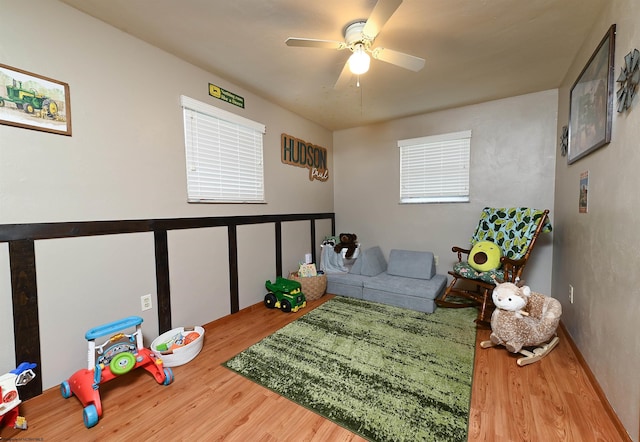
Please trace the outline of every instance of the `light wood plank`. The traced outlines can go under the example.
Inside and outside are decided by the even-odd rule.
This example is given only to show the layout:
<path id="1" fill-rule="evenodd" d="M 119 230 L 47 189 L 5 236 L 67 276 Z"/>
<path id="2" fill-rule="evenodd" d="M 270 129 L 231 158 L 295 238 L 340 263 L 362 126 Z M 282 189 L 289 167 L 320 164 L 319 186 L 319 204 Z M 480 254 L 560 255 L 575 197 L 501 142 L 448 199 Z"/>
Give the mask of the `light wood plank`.
<path id="1" fill-rule="evenodd" d="M 511 354 L 502 347 L 482 349 L 478 343 L 489 338 L 490 330 L 478 330 L 471 407 L 469 441 L 577 441 L 631 441 L 619 421 L 611 416 L 610 406 L 604 401 L 598 386 L 593 384 L 588 371 L 584 367 L 563 327 L 558 328 L 560 343 L 542 360 L 523 367 L 517 366 L 518 355 Z"/>

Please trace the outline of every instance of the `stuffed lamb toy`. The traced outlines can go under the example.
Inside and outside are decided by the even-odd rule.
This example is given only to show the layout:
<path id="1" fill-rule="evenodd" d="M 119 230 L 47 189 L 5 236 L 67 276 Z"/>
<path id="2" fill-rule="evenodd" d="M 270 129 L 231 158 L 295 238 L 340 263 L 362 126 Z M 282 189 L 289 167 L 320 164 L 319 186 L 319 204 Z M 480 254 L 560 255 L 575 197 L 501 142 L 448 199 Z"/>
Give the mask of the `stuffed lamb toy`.
<path id="1" fill-rule="evenodd" d="M 556 299 L 531 291 L 528 286 L 507 282 L 496 284 L 492 296 L 492 300 L 496 307 L 491 319 L 492 332 L 489 340 L 480 344 L 485 348 L 503 344 L 510 353 L 522 353 L 528 356 L 532 354 L 523 350 L 523 347 L 537 346 L 549 343 L 553 339 L 553 347 L 538 351 L 534 350 L 534 354 L 542 356 L 552 349 L 557 343 L 556 332 L 562 311 L 561 305 Z M 525 365 L 519 361 L 519 365 Z"/>

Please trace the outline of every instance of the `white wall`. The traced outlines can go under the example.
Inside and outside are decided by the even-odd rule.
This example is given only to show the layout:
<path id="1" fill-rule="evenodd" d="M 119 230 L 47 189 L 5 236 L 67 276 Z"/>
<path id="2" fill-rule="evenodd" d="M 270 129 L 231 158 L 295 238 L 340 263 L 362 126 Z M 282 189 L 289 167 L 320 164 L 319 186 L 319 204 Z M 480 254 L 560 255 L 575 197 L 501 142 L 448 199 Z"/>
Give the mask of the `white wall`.
<path id="1" fill-rule="evenodd" d="M 335 205 L 337 232 L 352 232 L 358 235 L 364 248 L 379 244 L 387 256 L 391 248 L 433 251 L 439 258 L 438 273 L 446 274 L 457 257 L 450 251 L 453 245 L 468 247 L 470 238 L 477 224 L 481 210 L 484 206 L 503 207 L 522 206 L 553 209 L 554 163 L 557 91 L 546 91 L 538 93 L 397 120 L 381 124 L 336 132 L 334 136 L 336 179 Z M 470 203 L 450 204 L 399 204 L 399 156 L 397 140 L 459 131 L 472 129 L 470 183 Z M 523 276 L 534 290 L 551 295 L 552 234 L 542 234 Z"/>
<path id="2" fill-rule="evenodd" d="M 179 301 L 172 303 L 172 320 L 173 324 L 190 325 L 198 325 L 208 323 L 214 318 L 219 318 L 228 314 L 231 310 L 230 296 L 224 297 L 229 291 L 224 289 L 220 296 L 211 297 L 211 287 L 229 287 L 229 269 L 228 260 L 227 231 L 226 227 L 172 231 L 168 232 L 168 248 L 171 252 L 169 259 L 171 296 Z"/>
<path id="3" fill-rule="evenodd" d="M 558 153 L 556 171 L 556 227 L 554 253 L 553 287 L 563 305 L 563 321 L 628 432 L 636 442 L 640 439 L 640 378 L 637 373 L 640 362 L 640 334 L 638 330 L 638 314 L 640 310 L 640 238 L 638 227 L 640 223 L 640 174 L 640 150 L 637 143 L 640 138 L 640 104 L 637 95 L 630 111 L 620 114 L 616 113 L 615 86 L 612 142 L 570 165 Z M 570 89 L 612 23 L 617 25 L 614 79 L 618 77 L 624 62 L 624 56 L 640 44 L 640 4 L 634 0 L 616 0 L 608 3 L 570 68 L 559 92 L 558 135 L 563 125 L 568 125 Z M 589 171 L 589 190 L 588 213 L 582 215 L 578 210 L 579 179 L 582 171 Z M 568 293 L 570 283 L 574 288 L 574 304 L 569 304 Z"/>
<path id="4" fill-rule="evenodd" d="M 35 245 L 37 274 L 39 318 L 43 385 L 49 386 L 60 384 L 59 374 L 68 372 L 67 377 L 79 368 L 86 368 L 87 348 L 84 333 L 92 327 L 135 314 L 144 318 L 144 328 L 149 332 L 158 331 L 157 309 L 140 312 L 140 295 L 155 292 L 155 273 L 153 232 L 126 235 L 89 237 L 37 241 Z M 152 335 L 146 335 L 146 345 L 150 344 Z M 65 267 L 58 265 L 62 257 Z M 77 367 L 69 372 L 70 366 Z"/>
<path id="5" fill-rule="evenodd" d="M 0 125 L 0 224 L 324 212 L 333 212 L 332 133 L 269 102 L 230 82 L 197 68 L 59 2 L 44 0 L 3 0 L 0 33 L 0 59 L 2 63 L 70 84 L 72 137 Z M 44 389 L 55 385 L 86 364 L 85 330 L 102 323 L 136 314 L 144 316 L 145 339 L 150 342 L 158 333 L 153 233 L 102 237 L 35 241 L 39 304 Z M 264 139 L 266 204 L 187 204 L 186 197 L 184 147 L 180 95 L 185 95 L 267 125 Z M 227 229 L 202 229 L 168 234 L 173 326 L 207 323 L 229 313 Z M 239 227 L 240 308 L 262 301 L 265 280 L 275 277 L 274 225 Z M 328 149 L 329 181 L 310 181 L 308 170 L 280 163 L 280 137 L 283 132 Z M 5 351 L 0 354 L 0 374 L 15 367 L 7 245 L 0 243 L 0 275 L 7 275 L 0 284 L 0 334 Z M 309 251 L 309 228 L 293 228 L 294 238 L 287 238 L 291 227 L 283 224 L 283 272 L 290 271 Z M 208 83 L 219 85 L 245 98 L 245 110 L 208 96 Z M 140 310 L 140 295 L 154 294 L 154 309 L 143 314 Z M 64 336 L 64 356 L 56 356 L 50 340 L 55 336 Z M 330 223 L 320 222 L 317 232 L 319 240 L 330 232 Z"/>

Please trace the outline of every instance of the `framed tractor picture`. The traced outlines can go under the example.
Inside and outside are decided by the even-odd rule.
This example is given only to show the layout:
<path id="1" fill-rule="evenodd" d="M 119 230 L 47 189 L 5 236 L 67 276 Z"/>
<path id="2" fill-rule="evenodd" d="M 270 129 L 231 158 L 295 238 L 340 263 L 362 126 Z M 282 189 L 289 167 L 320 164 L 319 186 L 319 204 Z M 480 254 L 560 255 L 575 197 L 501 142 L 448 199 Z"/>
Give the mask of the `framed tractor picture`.
<path id="1" fill-rule="evenodd" d="M 70 92 L 68 84 L 6 65 L 0 63 L 0 123 L 12 126 L 71 136 Z"/>

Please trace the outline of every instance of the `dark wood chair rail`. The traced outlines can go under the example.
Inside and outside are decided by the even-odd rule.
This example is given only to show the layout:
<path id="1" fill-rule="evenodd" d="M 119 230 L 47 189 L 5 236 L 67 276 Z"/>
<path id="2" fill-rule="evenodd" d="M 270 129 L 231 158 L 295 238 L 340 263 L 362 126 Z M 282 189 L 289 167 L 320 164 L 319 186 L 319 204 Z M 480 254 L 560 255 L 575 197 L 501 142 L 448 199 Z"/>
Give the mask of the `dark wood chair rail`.
<path id="1" fill-rule="evenodd" d="M 282 275 L 282 222 L 310 221 L 309 242 L 313 260 L 316 261 L 316 220 L 331 219 L 331 234 L 335 236 L 335 213 L 308 213 L 304 214 L 273 214 L 269 215 L 129 220 L 118 220 L 17 224 L 0 224 L 0 242 L 8 243 L 9 249 L 16 362 L 27 361 L 37 363 L 36 378 L 21 389 L 21 397 L 26 400 L 42 393 L 40 338 L 38 311 L 38 295 L 36 279 L 35 241 L 45 239 L 124 234 L 144 232 L 154 232 L 159 334 L 171 329 L 171 301 L 169 281 L 169 266 L 167 232 L 171 230 L 217 227 L 227 227 L 228 237 L 231 314 L 237 313 L 239 309 L 237 245 L 237 226 L 243 225 L 273 223 L 276 261 L 276 275 Z"/>

